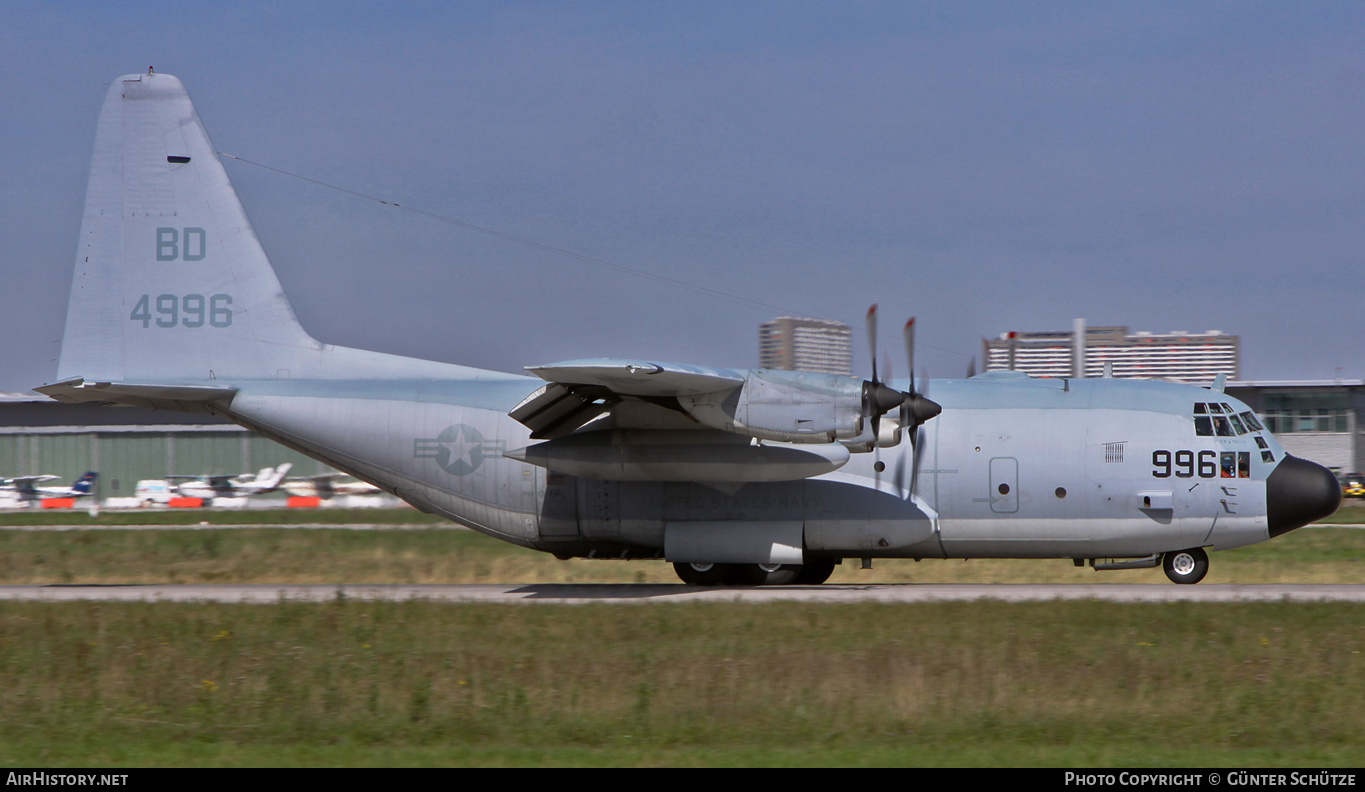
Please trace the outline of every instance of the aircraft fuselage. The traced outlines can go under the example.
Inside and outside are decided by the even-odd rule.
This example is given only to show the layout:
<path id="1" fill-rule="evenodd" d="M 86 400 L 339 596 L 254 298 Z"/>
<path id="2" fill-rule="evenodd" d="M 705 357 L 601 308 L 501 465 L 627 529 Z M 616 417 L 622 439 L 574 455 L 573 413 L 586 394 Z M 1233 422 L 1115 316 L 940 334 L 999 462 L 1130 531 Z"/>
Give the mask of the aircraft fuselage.
<path id="1" fill-rule="evenodd" d="M 438 514 L 506 541 L 566 556 L 662 557 L 693 561 L 699 552 L 713 562 L 752 561 L 757 557 L 735 537 L 752 533 L 760 546 L 792 546 L 812 557 L 1139 557 L 1186 547 L 1230 548 L 1269 539 L 1265 480 L 1285 454 L 1267 431 L 1197 436 L 1194 405 L 1229 404 L 1237 414 L 1250 410 L 1221 392 L 1175 383 L 987 377 L 933 382 L 933 395 L 945 411 L 922 428 L 917 461 L 909 444 L 856 455 L 841 470 L 812 479 L 741 484 L 602 480 L 565 475 L 506 457 L 505 452 L 535 444 L 528 430 L 506 413 L 542 383 L 528 378 L 362 382 L 239 382 L 230 417 Z M 917 466 L 913 498 L 892 479 L 897 465 Z"/>

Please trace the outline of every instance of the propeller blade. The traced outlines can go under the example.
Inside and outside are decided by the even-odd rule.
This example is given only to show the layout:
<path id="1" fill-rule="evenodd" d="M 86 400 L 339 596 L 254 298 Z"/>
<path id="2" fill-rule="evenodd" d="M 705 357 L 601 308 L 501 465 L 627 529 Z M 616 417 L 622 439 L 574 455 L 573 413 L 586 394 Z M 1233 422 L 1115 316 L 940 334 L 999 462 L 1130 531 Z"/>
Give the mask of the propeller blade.
<path id="1" fill-rule="evenodd" d="M 907 322 L 903 330 L 905 351 L 907 356 L 909 383 L 909 393 L 913 396 L 916 392 L 915 386 L 914 363 L 915 331 L 915 318 L 911 317 Z"/>
<path id="2" fill-rule="evenodd" d="M 921 455 L 918 449 L 922 439 L 923 427 L 916 429 L 913 435 L 912 445 L 915 449 L 911 464 L 912 465 L 909 495 L 913 495 L 917 494 L 918 488 L 918 481 L 921 459 Z"/>
<path id="3" fill-rule="evenodd" d="M 877 372 L 877 311 L 878 305 L 874 303 L 870 307 L 866 315 L 866 327 L 868 339 L 872 369 L 872 382 L 879 383 Z"/>

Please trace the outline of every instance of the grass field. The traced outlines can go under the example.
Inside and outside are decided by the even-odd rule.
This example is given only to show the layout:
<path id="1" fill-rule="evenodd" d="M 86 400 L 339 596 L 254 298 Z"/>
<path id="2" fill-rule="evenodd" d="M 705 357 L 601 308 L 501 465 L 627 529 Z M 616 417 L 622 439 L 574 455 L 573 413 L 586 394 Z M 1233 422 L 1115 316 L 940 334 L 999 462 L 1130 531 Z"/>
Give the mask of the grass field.
<path id="1" fill-rule="evenodd" d="M 1357 605 L 1112 605 L 1104 603 L 876 605 L 495 606 L 340 601 L 273 605 L 0 603 L 0 763 L 31 766 L 192 765 L 565 765 L 1278 766 L 1359 766 L 1364 761 L 1365 631 Z"/>
<path id="2" fill-rule="evenodd" d="M 809 605 L 713 603 L 547 606 L 336 601 L 322 604 L 0 603 L 0 762 L 10 766 L 931 766 L 1183 767 L 1360 766 L 1365 760 L 1365 614 L 1359 605 L 1322 603 L 1120 605 L 1096 602 Z M 660 562 L 560 561 L 465 531 L 434 528 L 376 530 L 190 527 L 165 530 L 0 531 L 0 582 L 676 582 L 669 566 Z M 1365 530 L 1313 527 L 1247 548 L 1214 554 L 1210 582 L 1364 582 Z M 903 561 L 841 567 L 832 582 L 1166 582 L 1159 570 L 1098 573 L 1059 561 Z"/>

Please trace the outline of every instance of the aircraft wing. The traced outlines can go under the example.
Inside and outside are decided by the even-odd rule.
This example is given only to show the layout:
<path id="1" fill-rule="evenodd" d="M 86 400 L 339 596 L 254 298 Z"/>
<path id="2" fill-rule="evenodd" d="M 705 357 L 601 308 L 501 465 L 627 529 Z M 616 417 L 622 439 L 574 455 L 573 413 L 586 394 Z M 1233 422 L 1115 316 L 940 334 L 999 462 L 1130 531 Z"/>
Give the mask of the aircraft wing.
<path id="1" fill-rule="evenodd" d="M 35 485 L 40 482 L 58 479 L 59 477 L 55 475 L 35 475 L 33 476 L 24 476 L 5 479 L 0 485 L 0 490 L 10 491 L 14 491 L 22 493 L 32 493 L 36 492 Z"/>
<path id="2" fill-rule="evenodd" d="M 562 436 L 611 411 L 624 400 L 643 401 L 665 409 L 676 410 L 676 397 L 728 391 L 741 387 L 745 381 L 746 373 L 732 370 L 637 360 L 609 359 L 587 359 L 527 367 L 528 371 L 546 380 L 548 384 L 529 396 L 508 414 L 531 429 L 533 439 L 544 439 Z"/>
<path id="3" fill-rule="evenodd" d="M 745 373 L 727 369 L 721 369 L 679 364 L 617 359 L 586 359 L 528 367 L 528 371 L 551 383 L 571 385 L 594 385 L 601 386 L 621 395 L 663 397 L 718 392 L 738 387 L 745 382 Z"/>

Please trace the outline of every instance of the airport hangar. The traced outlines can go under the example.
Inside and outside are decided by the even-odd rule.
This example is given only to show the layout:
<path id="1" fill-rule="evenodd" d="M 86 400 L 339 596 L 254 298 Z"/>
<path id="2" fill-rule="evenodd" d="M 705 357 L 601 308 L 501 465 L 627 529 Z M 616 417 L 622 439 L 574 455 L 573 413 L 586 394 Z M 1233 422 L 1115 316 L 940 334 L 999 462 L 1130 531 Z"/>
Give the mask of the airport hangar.
<path id="1" fill-rule="evenodd" d="M 50 473 L 69 483 L 90 469 L 98 472 L 96 498 L 131 497 L 139 479 L 162 479 L 170 475 L 238 475 L 291 461 L 293 476 L 309 476 L 335 472 L 332 468 L 221 419 L 210 416 L 133 408 L 58 403 L 38 394 L 0 394 L 0 478 Z M 1228 382 L 1227 391 L 1254 408 L 1287 451 L 1343 473 L 1365 471 L 1365 380 L 1329 380 L 1321 381 Z"/>
<path id="2" fill-rule="evenodd" d="M 310 476 L 336 472 L 332 468 L 220 418 L 202 414 L 190 414 L 130 407 L 59 403 L 39 394 L 20 394 L 0 394 L 0 479 L 26 475 L 52 474 L 69 483 L 87 471 L 99 472 L 95 490 L 97 500 L 132 497 L 138 480 L 163 479 L 170 475 L 237 475 L 292 462 L 291 476 Z M 89 506 L 83 499 L 78 506 Z"/>

